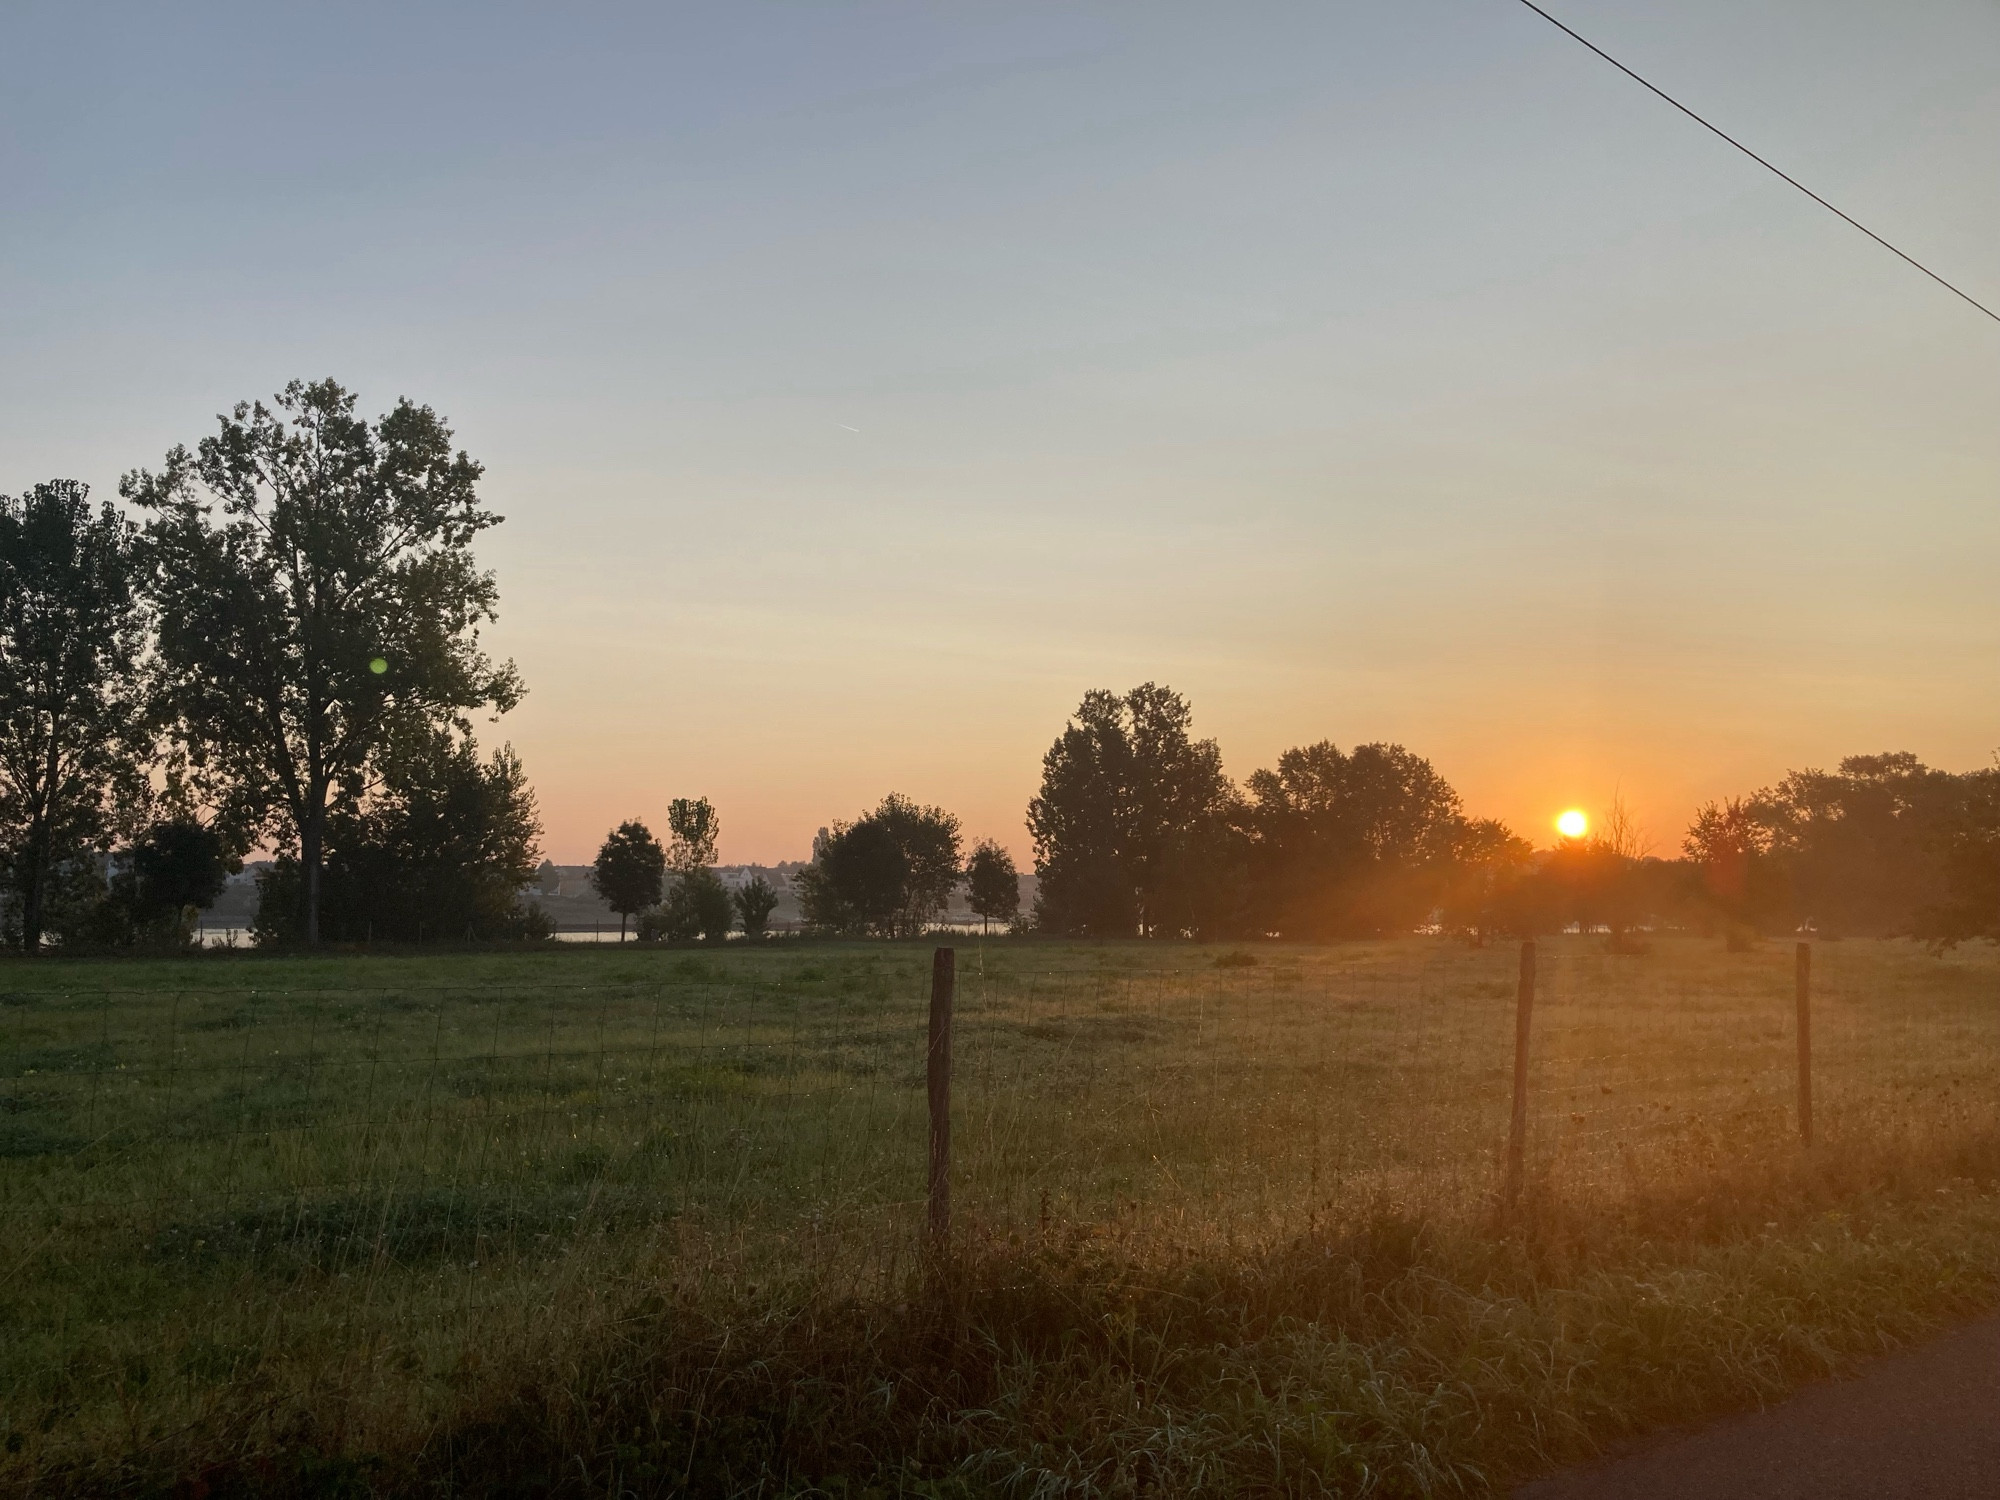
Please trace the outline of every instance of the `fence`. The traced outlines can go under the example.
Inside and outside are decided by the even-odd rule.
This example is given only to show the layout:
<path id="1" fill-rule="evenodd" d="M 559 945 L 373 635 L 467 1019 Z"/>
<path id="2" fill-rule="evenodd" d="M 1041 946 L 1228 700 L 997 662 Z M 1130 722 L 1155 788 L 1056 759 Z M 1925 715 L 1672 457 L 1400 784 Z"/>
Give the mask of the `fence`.
<path id="1" fill-rule="evenodd" d="M 317 1265 L 530 1254 L 551 1243 L 690 1225 L 874 1247 L 878 1267 L 920 1243 L 938 1180 L 939 1034 L 949 1050 L 948 1172 L 962 1228 L 1123 1219 L 1181 1233 L 1250 1234 L 1359 1201 L 1468 1207 L 1538 1184 L 1571 1195 L 1604 1194 L 1739 1154 L 1793 1149 L 1801 1131 L 1825 1141 L 1992 1125 L 2000 1092 L 2000 973 L 1984 953 L 1942 961 L 1885 945 L 1823 945 L 1811 975 L 1811 1098 L 1801 1086 L 1805 981 L 1787 953 L 1630 958 L 1559 940 L 1527 971 L 1515 952 L 1426 943 L 1264 953 L 1244 967 L 1152 968 L 1144 951 L 1037 972 L 1033 948 L 964 952 L 943 1027 L 910 952 L 745 966 L 694 961 L 659 979 L 587 986 L 15 993 L 0 998 L 0 1216 L 14 1245 L 128 1236 L 154 1256 L 176 1246 Z"/>

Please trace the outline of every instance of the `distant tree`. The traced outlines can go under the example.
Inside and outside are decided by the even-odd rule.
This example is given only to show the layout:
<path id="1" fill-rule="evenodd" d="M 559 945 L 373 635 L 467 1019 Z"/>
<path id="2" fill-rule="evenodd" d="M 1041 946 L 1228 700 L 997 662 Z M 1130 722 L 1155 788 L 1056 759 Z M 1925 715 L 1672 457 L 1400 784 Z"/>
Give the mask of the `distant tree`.
<path id="1" fill-rule="evenodd" d="M 541 894 L 553 897 L 560 894 L 561 884 L 561 871 L 550 860 L 544 859 L 537 868 L 535 880 L 536 887 Z"/>
<path id="2" fill-rule="evenodd" d="M 519 759 L 508 746 L 483 759 L 469 737 L 419 724 L 376 758 L 381 776 L 361 797 L 342 799 L 328 818 L 322 906 L 323 930 L 342 940 L 496 939 L 544 935 L 547 923 L 539 908 L 524 900 L 538 869 L 540 825 L 534 798 Z M 258 911 L 253 933 L 260 945 L 298 942 L 300 862 L 288 851 L 260 876 Z"/>
<path id="3" fill-rule="evenodd" d="M 754 941 L 761 939 L 766 935 L 770 917 L 780 900 L 780 892 L 761 875 L 755 875 L 738 887 L 733 896 L 733 901 L 745 938 Z"/>
<path id="4" fill-rule="evenodd" d="M 987 930 L 994 921 L 1007 925 L 1015 919 L 1020 909 L 1019 876 L 1010 853 L 991 839 L 982 841 L 973 848 L 967 862 L 964 878 L 968 888 L 968 905 L 982 921 L 982 930 Z"/>
<path id="5" fill-rule="evenodd" d="M 149 924 L 209 907 L 220 896 L 230 876 L 240 871 L 243 865 L 223 833 L 189 815 L 154 823 L 131 845 L 125 860 L 130 882 L 130 905 L 136 923 Z"/>
<path id="6" fill-rule="evenodd" d="M 1608 927 L 1612 951 L 1634 951 L 1636 944 L 1629 934 L 1651 914 L 1647 910 L 1651 887 L 1644 873 L 1651 844 L 1619 792 L 1614 792 L 1611 804 L 1586 842 L 1592 861 L 1589 885 L 1590 922 Z"/>
<path id="7" fill-rule="evenodd" d="M 470 542 L 501 519 L 480 507 L 476 490 L 482 467 L 452 445 L 451 431 L 433 410 L 404 400 L 373 424 L 355 416 L 355 397 L 330 380 L 289 385 L 270 407 L 240 403 L 193 452 L 176 446 L 158 475 L 135 470 L 120 485 L 125 497 L 154 513 L 144 532 L 157 619 L 159 680 L 201 789 L 234 819 L 274 837 L 294 854 L 300 869 L 298 932 L 308 946 L 318 943 L 329 808 L 361 797 L 376 757 L 413 724 L 468 730 L 468 711 L 511 709 L 523 692 L 511 663 L 496 667 L 479 648 L 478 627 L 495 616 L 497 594 L 492 575 L 475 567 Z"/>
<path id="8" fill-rule="evenodd" d="M 1446 929 L 1463 934 L 1479 947 L 1498 934 L 1530 935 L 1547 925 L 1537 921 L 1523 900 L 1523 886 L 1533 867 L 1534 847 L 1497 820 L 1481 819 L 1462 822 L 1453 846 L 1450 863 L 1440 900 L 1441 920 Z"/>
<path id="9" fill-rule="evenodd" d="M 1121 695 L 1102 690 L 1090 691 L 1044 758 L 1042 787 L 1027 809 L 1039 880 L 1037 919 L 1043 929 L 1074 935 L 1172 934 L 1219 925 L 1210 904 L 1228 885 L 1208 877 L 1227 860 L 1237 801 L 1214 742 L 1190 737 L 1191 711 L 1184 697 L 1150 682 Z"/>
<path id="10" fill-rule="evenodd" d="M 1948 898 L 1945 862 L 1940 856 L 1964 796 L 1960 778 L 1924 765 L 1913 753 L 1847 756 L 1835 772 L 1801 770 L 1747 800 L 1750 814 L 1769 835 L 1769 855 L 1792 893 L 1794 919 L 1814 922 L 1822 933 L 1883 936 L 1914 933 L 1921 913 L 1939 908 Z"/>
<path id="11" fill-rule="evenodd" d="M 687 908 L 694 931 L 704 942 L 724 943 L 734 923 L 736 907 L 728 889 L 712 869 L 704 868 L 679 880 L 675 894 Z"/>
<path id="12" fill-rule="evenodd" d="M 713 806 L 705 799 L 676 798 L 669 805 L 670 841 L 667 850 L 667 867 L 677 874 L 684 875 L 713 866 L 716 861 L 719 836 L 719 818 Z"/>
<path id="13" fill-rule="evenodd" d="M 0 496 L 0 875 L 12 900 L 8 934 L 31 953 L 41 944 L 56 870 L 87 851 L 103 850 L 148 798 L 143 766 L 148 736 L 139 673 L 145 621 L 138 597 L 134 529 L 107 505 L 93 515 L 83 483 L 59 480 L 35 486 L 17 499 Z"/>
<path id="14" fill-rule="evenodd" d="M 660 903 L 666 864 L 665 851 L 643 822 L 633 819 L 620 824 L 605 840 L 592 867 L 591 880 L 594 889 L 621 918 L 620 942 L 624 941 L 628 917 Z"/>
<path id="15" fill-rule="evenodd" d="M 956 817 L 936 807 L 924 807 L 891 792 L 875 810 L 852 823 L 839 823 L 815 837 L 813 862 L 794 877 L 807 924 L 824 931 L 890 937 L 915 935 L 925 930 L 945 908 L 959 878 L 959 825 Z"/>
<path id="16" fill-rule="evenodd" d="M 1719 918 L 1733 939 L 1767 924 L 1782 904 L 1781 875 L 1772 867 L 1772 831 L 1757 809 L 1741 798 L 1703 804 L 1683 839 L 1683 851 L 1697 883 L 1696 899 L 1702 911 L 1711 918 Z"/>
<path id="17" fill-rule="evenodd" d="M 1345 753 L 1329 740 L 1283 752 L 1275 769 L 1255 771 L 1249 779 L 1249 823 L 1255 835 L 1254 868 L 1271 929 L 1290 937 L 1319 940 L 1412 930 L 1443 900 L 1466 829 L 1458 795 L 1425 759 L 1396 744 L 1363 744 Z"/>
<path id="18" fill-rule="evenodd" d="M 1934 842 L 1942 875 L 1940 895 L 1917 913 L 1915 933 L 1943 949 L 1977 937 L 2000 942 L 2000 767 L 1972 773 L 1959 778 L 1959 795 L 1951 809 L 1936 820 Z"/>

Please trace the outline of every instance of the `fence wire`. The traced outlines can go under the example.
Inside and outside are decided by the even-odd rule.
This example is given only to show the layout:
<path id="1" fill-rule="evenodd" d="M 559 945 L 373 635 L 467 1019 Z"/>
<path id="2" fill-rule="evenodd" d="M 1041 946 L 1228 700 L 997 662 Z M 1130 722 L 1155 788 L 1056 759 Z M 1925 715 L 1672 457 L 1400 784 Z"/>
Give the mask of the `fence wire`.
<path id="1" fill-rule="evenodd" d="M 0 995 L 0 1209 L 13 1272 L 113 1247 L 147 1265 L 197 1263 L 334 1274 L 365 1267 L 521 1262 L 587 1240 L 655 1242 L 690 1229 L 818 1247 L 858 1278 L 889 1274 L 915 1243 L 925 1186 L 925 955 L 817 957 L 732 969 L 727 957 L 652 980 L 575 986 L 37 991 Z M 1024 1233 L 1051 1223 L 1145 1225 L 1190 1235 L 1249 1236 L 1360 1207 L 1465 1208 L 1492 1200 L 1506 1148 L 1513 1060 L 1516 951 L 1436 940 L 1316 949 L 1261 948 L 1189 962 L 1193 950 L 961 944 L 956 1028 L 954 1197 L 965 1232 Z M 1611 1194 L 1744 1155 L 1795 1149 L 1797 1076 L 1790 945 L 1739 955 L 1686 941 L 1617 955 L 1596 938 L 1543 942 L 1531 1051 L 1529 1172 L 1566 1195 Z M 2000 1126 L 2000 970 L 1985 951 L 1932 958 L 1907 945 L 1822 943 L 1814 963 L 1814 1057 L 1819 1139 L 1828 1142 Z"/>

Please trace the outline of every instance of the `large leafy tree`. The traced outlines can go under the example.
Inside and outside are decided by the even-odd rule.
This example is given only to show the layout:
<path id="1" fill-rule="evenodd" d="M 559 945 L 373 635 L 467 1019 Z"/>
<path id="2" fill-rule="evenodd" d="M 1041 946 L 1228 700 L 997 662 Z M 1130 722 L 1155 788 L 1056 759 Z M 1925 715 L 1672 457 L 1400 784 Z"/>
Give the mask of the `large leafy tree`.
<path id="1" fill-rule="evenodd" d="M 610 908 L 621 916 L 620 942 L 624 940 L 628 918 L 660 903 L 666 866 L 666 852 L 644 822 L 634 819 L 622 823 L 605 838 L 591 870 L 591 885 Z"/>
<path id="2" fill-rule="evenodd" d="M 1007 924 L 1014 920 L 1020 909 L 1019 876 L 1011 855 L 995 841 L 988 839 L 976 844 L 967 861 L 965 875 L 970 909 L 982 920 L 983 929 L 995 921 Z"/>
<path id="3" fill-rule="evenodd" d="M 1920 915 L 1947 901 L 1946 870 L 1939 850 L 1963 802 L 1963 778 L 1929 767 L 1908 751 L 1846 757 L 1833 773 L 1808 768 L 1749 798 L 1748 815 L 1758 826 L 1770 858 L 1791 890 L 1795 917 L 1813 922 L 1822 933 L 1857 935 L 1910 934 L 1918 928 Z"/>
<path id="4" fill-rule="evenodd" d="M 1042 788 L 1027 809 L 1039 880 L 1036 920 L 1046 930 L 1077 935 L 1203 932 L 1227 926 L 1219 907 L 1241 893 L 1235 874 L 1237 797 L 1222 768 L 1216 742 L 1191 737 L 1191 711 L 1184 697 L 1150 682 L 1123 694 L 1091 690 L 1044 758 Z"/>
<path id="5" fill-rule="evenodd" d="M 1441 898 L 1465 826 L 1459 796 L 1425 759 L 1396 744 L 1362 744 L 1345 753 L 1329 740 L 1283 752 L 1275 769 L 1255 771 L 1248 781 L 1262 907 L 1286 936 L 1323 938 L 1408 929 L 1422 920 Z"/>
<path id="6" fill-rule="evenodd" d="M 2000 941 L 2000 769 L 1988 769 L 1959 777 L 1959 794 L 1953 807 L 1939 819 L 1934 839 L 1942 874 L 1940 897 L 1917 914 L 1916 933 L 1945 948 L 1974 937 Z"/>
<path id="7" fill-rule="evenodd" d="M 771 915 L 781 900 L 779 890 L 760 874 L 756 874 L 733 891 L 732 902 L 746 939 L 753 941 L 762 939 L 766 934 Z"/>
<path id="8" fill-rule="evenodd" d="M 330 811 L 322 892 L 322 927 L 335 940 L 493 939 L 537 935 L 541 919 L 523 901 L 539 861 L 539 814 L 520 759 L 508 746 L 483 759 L 471 737 L 421 724 L 400 735 L 374 759 L 380 773 L 361 799 L 343 799 Z M 289 854 L 261 878 L 257 940 L 282 945 L 295 941 L 301 865 Z"/>
<path id="9" fill-rule="evenodd" d="M 144 529 L 158 619 L 159 676 L 197 781 L 233 817 L 295 850 L 300 869 L 298 933 L 308 945 L 318 942 L 328 809 L 337 800 L 361 795 L 374 757 L 411 725 L 469 727 L 468 713 L 511 709 L 523 692 L 512 663 L 496 665 L 480 650 L 479 628 L 496 615 L 496 582 L 473 561 L 471 540 L 500 519 L 478 503 L 481 466 L 452 444 L 451 430 L 431 408 L 403 400 L 373 423 L 355 415 L 356 397 L 329 380 L 288 385 L 271 406 L 240 403 L 193 451 L 176 446 L 158 474 L 135 470 L 120 486 L 127 498 L 154 513 Z"/>
<path id="10" fill-rule="evenodd" d="M 138 594 L 133 528 L 108 505 L 92 513 L 85 484 L 59 480 L 35 486 L 17 499 L 0 495 L 0 859 L 16 908 L 8 927 L 29 952 L 41 945 L 54 881 L 65 861 L 103 847 L 145 800 L 146 712 L 138 675 L 146 623 Z"/>
<path id="11" fill-rule="evenodd" d="M 890 793 L 876 809 L 851 823 L 838 823 L 815 838 L 813 862 L 794 877 L 806 922 L 823 930 L 890 937 L 919 935 L 943 912 L 960 877 L 960 825 L 957 817 L 937 807 L 923 806 L 900 794 Z"/>

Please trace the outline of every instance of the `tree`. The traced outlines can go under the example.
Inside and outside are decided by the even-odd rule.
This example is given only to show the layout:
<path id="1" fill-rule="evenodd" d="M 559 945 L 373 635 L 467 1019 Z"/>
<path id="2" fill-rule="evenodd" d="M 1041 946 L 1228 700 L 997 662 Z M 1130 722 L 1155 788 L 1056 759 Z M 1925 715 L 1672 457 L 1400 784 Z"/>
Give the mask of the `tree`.
<path id="1" fill-rule="evenodd" d="M 761 875 L 755 875 L 738 887 L 733 896 L 733 902 L 746 939 L 753 941 L 761 940 L 766 934 L 770 917 L 780 900 L 779 891 Z"/>
<path id="2" fill-rule="evenodd" d="M 705 799 L 676 798 L 669 803 L 670 842 L 667 851 L 667 867 L 683 876 L 713 866 L 716 861 L 719 836 L 719 818 L 713 806 Z"/>
<path id="3" fill-rule="evenodd" d="M 300 869 L 298 928 L 308 946 L 318 943 L 328 808 L 361 795 L 373 758 L 413 725 L 450 726 L 467 733 L 470 710 L 508 711 L 523 693 L 512 663 L 495 667 L 479 647 L 479 627 L 496 616 L 497 586 L 473 561 L 471 541 L 501 519 L 480 507 L 476 491 L 482 467 L 453 447 L 450 429 L 434 411 L 404 399 L 373 424 L 355 416 L 355 396 L 331 380 L 289 384 L 270 407 L 240 403 L 193 452 L 176 446 L 157 475 L 135 470 L 120 485 L 124 496 L 155 514 L 144 529 L 151 595 L 159 622 L 158 673 L 180 737 L 202 789 L 239 819 L 295 850 Z"/>
<path id="4" fill-rule="evenodd" d="M 813 862 L 794 877 L 807 923 L 824 931 L 892 937 L 919 935 L 945 908 L 959 878 L 960 836 L 958 818 L 938 808 L 918 805 L 906 797 L 891 792 L 876 809 L 852 823 L 839 823 L 815 836 Z"/>
<path id="5" fill-rule="evenodd" d="M 727 888 L 711 868 L 701 868 L 677 878 L 667 898 L 663 915 L 663 935 L 676 942 L 697 939 L 713 943 L 724 942 L 733 924 L 735 905 Z"/>
<path id="6" fill-rule="evenodd" d="M 973 848 L 967 862 L 965 876 L 971 910 L 981 918 L 983 931 L 993 922 L 1012 923 L 1020 908 L 1019 877 L 1010 853 L 991 839 L 982 841 Z"/>
<path id="7" fill-rule="evenodd" d="M 1936 846 L 1943 877 L 1940 897 L 1919 911 L 1915 932 L 1942 949 L 1976 937 L 2000 942 L 2000 768 L 1971 773 L 1960 778 L 1960 794 L 1954 807 L 1937 821 Z"/>
<path id="8" fill-rule="evenodd" d="M 1226 862 L 1238 803 L 1213 740 L 1195 740 L 1190 736 L 1191 709 L 1179 694 L 1149 682 L 1121 696 L 1105 690 L 1091 690 L 1044 758 L 1042 787 L 1027 809 L 1039 877 L 1038 926 L 1070 935 L 1165 934 L 1208 927 L 1219 916 L 1212 905 L 1227 885 L 1202 878 Z"/>
<path id="9" fill-rule="evenodd" d="M 101 850 L 146 800 L 143 760 L 148 736 L 138 670 L 145 624 L 138 595 L 133 527 L 107 505 L 92 515 L 85 484 L 58 479 L 32 488 L 17 499 L 0 496 L 0 863 L 0 870 L 19 908 L 15 916 L 20 944 L 32 953 L 42 941 L 51 883 L 60 865 L 85 850 Z"/>
<path id="10" fill-rule="evenodd" d="M 1770 858 L 1791 890 L 1795 919 L 1813 922 L 1821 932 L 1881 936 L 1914 933 L 1921 914 L 1946 900 L 1946 870 L 1939 853 L 1963 795 L 1962 778 L 1926 766 L 1912 753 L 1898 752 L 1844 758 L 1835 772 L 1802 770 L 1748 799 L 1749 815 L 1768 836 Z"/>
<path id="11" fill-rule="evenodd" d="M 665 851 L 643 822 L 635 819 L 621 823 L 602 844 L 591 872 L 592 887 L 621 918 L 620 942 L 624 941 L 628 917 L 660 903 L 666 864 Z"/>
<path id="12" fill-rule="evenodd" d="M 1256 771 L 1248 780 L 1256 878 L 1271 927 L 1287 936 L 1319 940 L 1411 930 L 1424 920 L 1444 896 L 1466 828 L 1458 795 L 1425 759 L 1396 744 L 1367 743 L 1346 754 L 1329 740 L 1283 752 L 1275 769 Z"/>
<path id="13" fill-rule="evenodd" d="M 540 819 L 520 760 L 508 746 L 483 759 L 468 735 L 417 725 L 375 758 L 380 778 L 359 798 L 344 799 L 329 812 L 322 896 L 322 929 L 344 940 L 494 939 L 543 935 L 547 927 L 538 907 L 524 903 L 539 864 Z M 297 941 L 302 871 L 297 855 L 286 853 L 261 877 L 255 934 L 259 944 L 288 944 Z"/>
<path id="14" fill-rule="evenodd" d="M 141 926 L 211 906 L 224 889 L 229 876 L 240 871 L 243 865 L 222 833 L 188 814 L 152 824 L 126 851 L 125 863 L 130 885 L 129 904 L 136 924 Z"/>
<path id="15" fill-rule="evenodd" d="M 1692 867 L 1700 909 L 1719 916 L 1734 938 L 1766 924 L 1783 904 L 1782 878 L 1772 862 L 1772 831 L 1757 809 L 1743 799 L 1734 798 L 1702 805 L 1683 839 L 1683 853 Z"/>
<path id="16" fill-rule="evenodd" d="M 1534 862 L 1533 846 L 1498 820 L 1481 819 L 1462 822 L 1455 842 L 1440 902 L 1441 919 L 1446 929 L 1464 934 L 1477 946 L 1483 946 L 1490 936 L 1507 932 L 1528 935 L 1544 929 L 1524 902 L 1523 885 Z"/>

